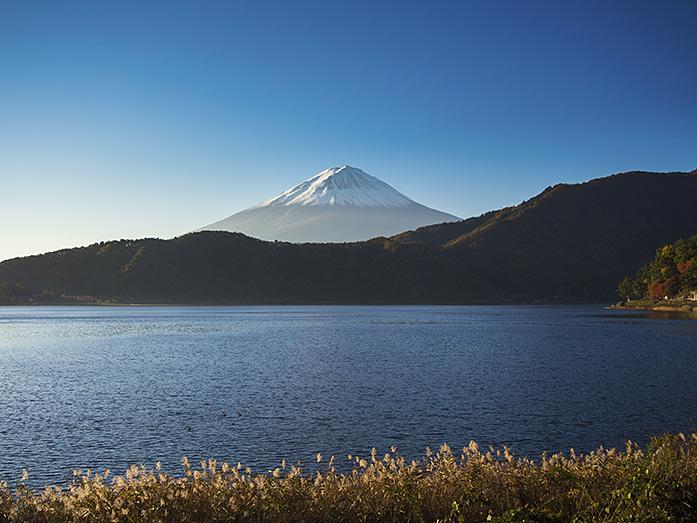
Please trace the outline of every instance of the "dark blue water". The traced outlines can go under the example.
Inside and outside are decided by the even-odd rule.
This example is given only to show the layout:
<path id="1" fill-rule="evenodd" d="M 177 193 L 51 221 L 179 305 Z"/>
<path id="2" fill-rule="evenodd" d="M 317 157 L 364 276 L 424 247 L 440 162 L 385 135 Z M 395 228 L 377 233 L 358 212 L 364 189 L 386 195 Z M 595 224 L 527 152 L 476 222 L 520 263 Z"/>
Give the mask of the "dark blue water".
<path id="1" fill-rule="evenodd" d="M 74 469 L 123 474 L 130 463 L 154 467 L 159 460 L 165 471 L 180 475 L 182 455 L 194 463 L 208 458 L 246 466 L 259 473 L 299 459 L 308 471 L 316 468 L 315 454 L 335 455 L 339 466 L 350 467 L 347 454 L 367 456 L 373 446 L 382 454 L 392 446 L 412 460 L 445 442 L 457 450 L 475 439 L 481 446 L 509 446 L 517 454 L 537 458 L 544 451 L 587 452 L 600 447 L 623 447 L 627 438 L 644 444 L 651 435 L 697 428 L 697 319 L 604 310 L 601 306 L 437 307 L 305 307 L 0 307 L 0 478 L 13 486 L 27 468 L 30 485 L 58 484 L 70 479 Z"/>

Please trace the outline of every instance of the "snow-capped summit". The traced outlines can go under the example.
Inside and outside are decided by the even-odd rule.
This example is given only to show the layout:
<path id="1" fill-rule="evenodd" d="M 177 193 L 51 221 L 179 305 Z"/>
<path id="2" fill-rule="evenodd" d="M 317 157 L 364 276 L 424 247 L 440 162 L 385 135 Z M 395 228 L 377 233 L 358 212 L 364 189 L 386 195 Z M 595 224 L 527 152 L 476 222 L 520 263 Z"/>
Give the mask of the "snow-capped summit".
<path id="1" fill-rule="evenodd" d="M 271 205 L 347 205 L 375 207 L 407 207 L 415 202 L 399 192 L 389 185 L 357 168 L 346 166 L 327 169 L 306 181 L 252 208 L 256 208 Z"/>
<path id="2" fill-rule="evenodd" d="M 328 169 L 298 185 L 272 198 L 198 230 L 222 230 L 241 233 L 265 240 L 278 240 L 302 243 L 311 242 L 344 242 L 361 241 L 380 236 L 390 236 L 426 225 L 461 220 L 455 216 L 423 206 L 407 197 L 389 185 L 355 167 L 344 166 Z"/>

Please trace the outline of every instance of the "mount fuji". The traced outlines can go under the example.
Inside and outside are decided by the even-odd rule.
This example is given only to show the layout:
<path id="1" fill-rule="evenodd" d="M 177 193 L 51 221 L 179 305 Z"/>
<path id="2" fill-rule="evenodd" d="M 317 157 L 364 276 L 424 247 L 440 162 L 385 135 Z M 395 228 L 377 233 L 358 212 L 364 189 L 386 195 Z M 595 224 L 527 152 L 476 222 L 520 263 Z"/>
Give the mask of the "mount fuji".
<path id="1" fill-rule="evenodd" d="M 362 241 L 379 236 L 390 236 L 423 226 L 439 223 L 461 221 L 458 217 L 424 206 L 407 197 L 386 183 L 356 167 L 343 166 L 328 169 L 298 185 L 270 199 L 197 230 L 220 230 L 240 233 L 267 241 L 278 240 L 299 243 L 330 243 Z"/>

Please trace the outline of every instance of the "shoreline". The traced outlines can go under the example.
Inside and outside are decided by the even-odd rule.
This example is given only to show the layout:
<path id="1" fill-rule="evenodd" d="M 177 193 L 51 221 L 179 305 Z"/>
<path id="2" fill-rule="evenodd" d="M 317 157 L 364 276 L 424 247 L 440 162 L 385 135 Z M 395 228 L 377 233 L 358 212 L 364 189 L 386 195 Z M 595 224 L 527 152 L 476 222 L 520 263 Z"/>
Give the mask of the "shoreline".
<path id="1" fill-rule="evenodd" d="M 201 462 L 201 469 L 195 469 L 183 458 L 184 476 L 171 476 L 155 469 L 132 465 L 123 476 L 77 472 L 70 487 L 47 486 L 43 492 L 27 487 L 27 471 L 13 489 L 0 482 L 0 518 L 8 523 L 93 521 L 114 523 L 138 521 L 176 523 L 214 521 L 242 521 L 264 523 L 269 521 L 310 522 L 357 521 L 487 522 L 504 523 L 516 521 L 694 521 L 694 494 L 697 484 L 697 433 L 655 436 L 645 447 L 628 441 L 624 450 L 600 448 L 589 454 L 543 454 L 539 461 L 518 457 L 508 449 L 481 449 L 474 441 L 458 452 L 444 444 L 418 461 L 409 462 L 393 450 L 382 458 L 373 447 L 370 456 L 349 456 L 354 469 L 346 474 L 336 471 L 333 456 L 327 461 L 318 453 L 316 466 L 286 465 L 255 475 L 250 469 L 211 460 Z"/>
<path id="2" fill-rule="evenodd" d="M 595 305 L 605 309 L 622 308 L 617 305 L 610 305 L 609 301 L 570 301 L 566 302 L 540 301 L 522 302 L 498 300 L 448 301 L 319 301 L 293 300 L 263 301 L 249 301 L 245 300 L 235 301 L 216 300 L 206 301 L 140 302 L 110 301 L 106 300 L 90 301 L 79 301 L 65 300 L 63 301 L 20 302 L 0 302 L 0 306 L 23 307 L 65 306 L 120 307 L 166 307 L 170 306 L 187 307 L 222 306 L 519 306 L 524 307 L 551 306 Z"/>
<path id="3" fill-rule="evenodd" d="M 659 301 L 645 300 L 632 300 L 620 302 L 610 307 L 612 309 L 646 311 L 675 312 L 693 313 L 697 313 L 697 301 L 689 300 L 676 300 L 664 299 Z"/>

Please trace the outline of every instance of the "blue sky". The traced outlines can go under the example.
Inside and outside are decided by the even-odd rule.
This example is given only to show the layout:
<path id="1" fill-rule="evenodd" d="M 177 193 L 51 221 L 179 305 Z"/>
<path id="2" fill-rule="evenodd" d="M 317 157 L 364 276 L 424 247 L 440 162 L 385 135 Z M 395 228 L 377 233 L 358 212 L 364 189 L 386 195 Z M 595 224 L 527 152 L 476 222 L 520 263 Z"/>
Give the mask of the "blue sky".
<path id="1" fill-rule="evenodd" d="M 0 1 L 0 260 L 118 238 L 175 237 L 267 199 L 331 166 L 356 165 L 424 204 L 465 218 L 522 202 L 557 182 L 574 183 L 629 170 L 692 171 L 697 166 L 697 3 L 690 0 L 653 2 L 465 1 L 177 1 L 139 0 L 39 1 Z"/>

